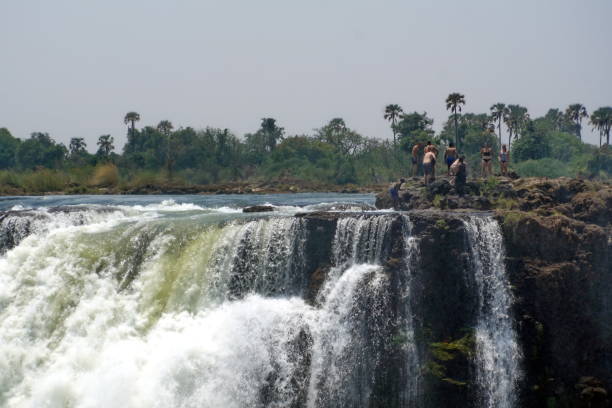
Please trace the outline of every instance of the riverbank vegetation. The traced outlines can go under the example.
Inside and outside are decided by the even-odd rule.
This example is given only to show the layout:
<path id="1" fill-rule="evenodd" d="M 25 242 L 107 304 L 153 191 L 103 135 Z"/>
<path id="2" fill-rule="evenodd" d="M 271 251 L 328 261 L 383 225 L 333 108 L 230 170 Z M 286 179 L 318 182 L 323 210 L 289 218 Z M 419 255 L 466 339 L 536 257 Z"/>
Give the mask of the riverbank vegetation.
<path id="1" fill-rule="evenodd" d="M 440 147 L 439 172 L 445 172 L 441 153 L 450 142 L 456 143 L 461 153 L 466 155 L 471 174 L 479 175 L 479 151 L 484 143 L 489 143 L 497 153 L 501 144 L 509 145 L 511 153 L 511 170 L 521 176 L 609 178 L 612 173 L 612 151 L 609 146 L 612 121 L 612 107 L 599 108 L 590 114 L 582 104 L 572 104 L 564 110 L 551 109 L 542 117 L 532 118 L 526 108 L 519 105 L 496 103 L 485 113 L 466 113 L 466 97 L 459 93 L 451 93 L 445 103 L 451 115 L 438 133 L 433 131 L 433 120 L 424 112 L 404 112 L 398 104 L 387 105 L 382 117 L 389 122 L 393 139 L 368 137 L 358 133 L 341 118 L 335 118 L 307 135 L 289 135 L 275 118 L 263 118 L 258 129 L 241 136 L 232 133 L 229 129 L 177 127 L 166 119 L 155 126 L 136 127 L 142 116 L 136 112 L 128 112 L 123 119 L 127 127 L 127 143 L 119 150 L 111 134 L 98 137 L 95 153 L 90 153 L 84 138 L 72 138 L 68 146 L 57 142 L 46 132 L 35 132 L 26 140 L 15 138 L 7 128 L 0 128 L 0 194 L 40 193 L 58 191 L 77 193 L 108 191 L 118 192 L 159 191 L 182 187 L 230 184 L 247 185 L 274 181 L 287 187 L 302 184 L 314 189 L 318 186 L 360 186 L 385 183 L 409 172 L 409 153 L 416 142 L 432 141 Z M 582 142 L 582 130 L 587 123 L 600 133 L 600 147 Z"/>

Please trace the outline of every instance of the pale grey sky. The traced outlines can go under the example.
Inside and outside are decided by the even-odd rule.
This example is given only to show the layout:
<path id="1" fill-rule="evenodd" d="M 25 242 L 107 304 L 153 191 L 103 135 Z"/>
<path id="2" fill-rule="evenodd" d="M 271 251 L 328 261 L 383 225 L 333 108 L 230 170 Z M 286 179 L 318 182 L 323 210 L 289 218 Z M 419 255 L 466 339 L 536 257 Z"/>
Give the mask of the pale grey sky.
<path id="1" fill-rule="evenodd" d="M 528 107 L 533 117 L 543 115 L 549 107 L 565 108 L 569 103 L 582 102 L 589 111 L 612 102 L 612 0 L 463 0 L 311 0 L 307 1 L 273 0 L 0 0 L 0 127 L 6 127 L 17 137 L 25 138 L 33 131 L 45 131 L 66 144 L 71 137 L 84 137 L 93 151 L 98 135 L 112 133 L 119 151 L 125 140 L 124 113 L 134 109 L 142 115 L 140 126 L 169 119 L 177 126 L 228 127 L 239 135 L 257 129 L 261 117 L 274 116 L 289 134 L 308 133 L 334 117 L 343 117 L 349 126 L 370 137 L 390 137 L 390 130 L 381 115 L 386 104 L 398 103 L 407 111 L 427 111 L 435 120 L 436 130 L 447 117 L 443 100 L 454 90 L 466 94 L 466 111 L 485 112 L 494 102 L 519 103 Z M 597 136 L 586 131 L 589 142 L 597 143 Z"/>

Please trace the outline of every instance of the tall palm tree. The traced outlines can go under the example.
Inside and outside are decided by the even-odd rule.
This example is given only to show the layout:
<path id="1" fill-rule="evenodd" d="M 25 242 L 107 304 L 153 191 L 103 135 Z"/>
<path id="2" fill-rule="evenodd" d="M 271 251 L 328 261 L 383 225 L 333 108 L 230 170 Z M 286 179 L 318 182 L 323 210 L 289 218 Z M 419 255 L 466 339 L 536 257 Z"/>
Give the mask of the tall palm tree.
<path id="1" fill-rule="evenodd" d="M 70 155 L 73 157 L 85 151 L 86 147 L 86 143 L 83 138 L 71 138 L 69 146 Z"/>
<path id="2" fill-rule="evenodd" d="M 501 124 L 505 117 L 507 113 L 508 109 L 504 103 L 497 103 L 492 105 L 490 109 L 491 113 L 491 117 L 494 122 L 497 122 L 498 131 L 499 135 L 499 145 L 501 149 L 502 143 L 502 137 Z"/>
<path id="3" fill-rule="evenodd" d="M 132 111 L 127 113 L 126 114 L 124 118 L 124 122 L 127 126 L 127 124 L 131 124 L 131 134 L 132 138 L 134 136 L 135 128 L 135 122 L 139 121 L 140 117 L 139 113 Z"/>
<path id="4" fill-rule="evenodd" d="M 446 100 L 446 109 L 452 111 L 454 117 L 455 135 L 455 144 L 459 149 L 458 136 L 458 116 L 457 112 L 461 113 L 462 107 L 460 106 L 465 105 L 465 95 L 458 93 L 450 93 Z"/>
<path id="5" fill-rule="evenodd" d="M 166 153 L 166 165 L 168 173 L 168 178 L 172 180 L 172 170 L 174 162 L 172 149 L 171 144 L 171 138 L 173 127 L 172 123 L 167 120 L 161 120 L 157 126 L 157 130 L 161 133 L 166 137 L 166 142 L 167 146 Z"/>
<path id="6" fill-rule="evenodd" d="M 391 122 L 391 126 L 393 134 L 393 138 L 394 146 L 396 143 L 396 128 L 397 121 L 400 116 L 403 112 L 402 108 L 397 104 L 390 104 L 385 107 L 384 119 L 385 119 Z"/>
<path id="7" fill-rule="evenodd" d="M 110 135 L 101 135 L 98 140 L 97 145 L 99 146 L 97 154 L 107 159 L 108 159 L 111 153 L 114 149 L 114 138 Z"/>
<path id="8" fill-rule="evenodd" d="M 590 122 L 594 129 L 599 130 L 600 136 L 600 148 L 601 146 L 601 140 L 604 135 L 606 138 L 606 143 L 609 147 L 610 143 L 610 133 L 612 126 L 612 107 L 601 107 L 592 113 L 590 118 Z"/>
<path id="9" fill-rule="evenodd" d="M 579 103 L 575 103 L 577 104 L 572 104 L 568 106 L 565 113 L 568 118 L 576 125 L 576 133 L 577 137 L 581 140 L 581 123 L 583 119 L 589 117 L 585 106 Z"/>
<path id="10" fill-rule="evenodd" d="M 507 106 L 507 111 L 503 119 L 508 129 L 509 134 L 508 137 L 508 149 L 510 149 L 512 137 L 514 134 L 514 140 L 518 139 L 521 134 L 530 120 L 530 116 L 528 112 L 527 108 L 519 105 L 513 105 L 511 104 Z"/>

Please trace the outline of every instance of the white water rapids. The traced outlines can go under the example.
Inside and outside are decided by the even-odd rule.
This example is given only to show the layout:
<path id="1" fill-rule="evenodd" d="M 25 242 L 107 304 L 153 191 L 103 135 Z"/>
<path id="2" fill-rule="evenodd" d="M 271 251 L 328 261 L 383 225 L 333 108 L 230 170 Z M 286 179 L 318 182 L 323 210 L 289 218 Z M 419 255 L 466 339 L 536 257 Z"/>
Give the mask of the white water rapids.
<path id="1" fill-rule="evenodd" d="M 106 212 L 90 214 L 83 220 L 63 215 L 37 228 L 0 258 L 0 406 L 13 407 L 282 407 L 298 405 L 324 406 L 358 392 L 360 401 L 367 401 L 367 386 L 353 383 L 344 358 L 360 357 L 362 343 L 350 337 L 360 326 L 355 299 L 380 293 L 387 279 L 376 264 L 377 250 L 367 256 L 373 265 L 345 261 L 335 267 L 339 272 L 325 282 L 321 307 L 310 306 L 298 296 L 302 279 L 291 269 L 300 262 L 301 219 L 284 217 L 197 227 L 190 219 L 173 222 L 153 219 L 134 219 L 130 213 Z M 370 230 L 366 218 L 354 224 L 354 239 L 359 241 L 361 229 Z M 312 369 L 308 372 L 305 349 L 312 349 Z M 349 382 L 357 388 L 345 393 Z M 351 260 L 359 259 L 356 252 L 349 253 Z M 283 296 L 266 297 L 275 293 Z"/>
<path id="2" fill-rule="evenodd" d="M 39 210 L 30 218 L 15 214 L 0 219 L 0 304 L 0 406 L 10 408 L 194 407 L 228 408 L 267 407 L 359 407 L 382 406 L 380 377 L 391 354 L 402 359 L 403 384 L 396 406 L 421 407 L 423 370 L 416 344 L 414 316 L 409 301 L 414 295 L 410 280 L 420 252 L 409 217 L 400 217 L 405 279 L 397 292 L 400 304 L 394 306 L 392 281 L 383 266 L 390 254 L 392 224 L 398 217 L 392 213 L 339 216 L 333 235 L 328 268 L 315 299 L 307 299 L 309 281 L 304 271 L 308 256 L 304 251 L 309 238 L 304 219 L 287 214 L 247 217 L 227 207 L 201 214 L 201 206 L 164 204 L 156 206 L 138 206 L 55 211 Z M 495 220 L 472 216 L 465 221 L 479 300 L 476 332 L 477 382 L 482 389 L 481 407 L 515 407 L 514 393 L 520 370 L 517 361 L 520 356 L 510 312 L 512 302 L 503 267 L 503 244 Z M 396 330 L 401 334 L 401 346 L 396 350 L 389 339 Z M 158 216 L 160 210 L 171 212 L 171 216 Z"/>

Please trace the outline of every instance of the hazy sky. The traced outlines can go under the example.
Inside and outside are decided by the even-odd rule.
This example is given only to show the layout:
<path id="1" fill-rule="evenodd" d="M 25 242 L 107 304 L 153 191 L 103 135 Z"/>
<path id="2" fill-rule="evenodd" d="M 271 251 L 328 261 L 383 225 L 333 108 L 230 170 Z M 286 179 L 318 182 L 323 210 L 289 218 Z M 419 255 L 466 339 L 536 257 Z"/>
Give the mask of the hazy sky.
<path id="1" fill-rule="evenodd" d="M 45 131 L 66 144 L 71 137 L 84 137 L 93 151 L 98 135 L 111 133 L 119 151 L 127 134 L 122 121 L 125 112 L 136 109 L 141 115 L 140 125 L 155 125 L 162 119 L 170 119 L 176 126 L 227 127 L 239 135 L 258 129 L 261 117 L 274 116 L 289 134 L 308 133 L 334 117 L 343 117 L 349 126 L 370 137 L 390 137 L 390 130 L 382 115 L 385 104 L 398 103 L 407 111 L 427 111 L 435 120 L 436 130 L 447 117 L 444 101 L 449 92 L 458 91 L 466 95 L 466 111 L 485 112 L 494 102 L 519 103 L 528 107 L 533 117 L 543 115 L 550 106 L 564 108 L 572 102 L 583 102 L 589 111 L 612 102 L 612 0 L 443 0 L 307 0 L 173 0 L 0 0 L 0 125 L 23 139 L 33 131 Z M 587 132 L 588 141 L 597 143 L 597 135 Z"/>

